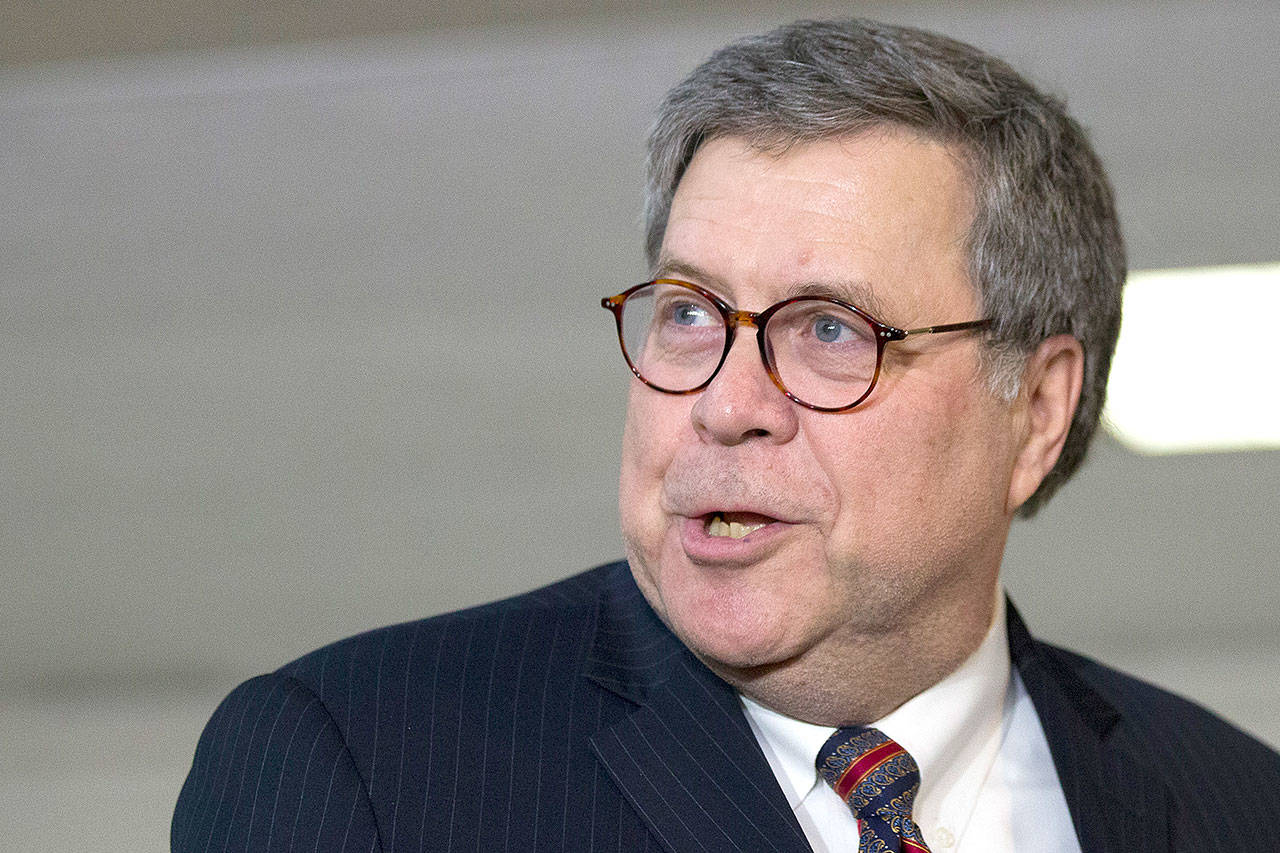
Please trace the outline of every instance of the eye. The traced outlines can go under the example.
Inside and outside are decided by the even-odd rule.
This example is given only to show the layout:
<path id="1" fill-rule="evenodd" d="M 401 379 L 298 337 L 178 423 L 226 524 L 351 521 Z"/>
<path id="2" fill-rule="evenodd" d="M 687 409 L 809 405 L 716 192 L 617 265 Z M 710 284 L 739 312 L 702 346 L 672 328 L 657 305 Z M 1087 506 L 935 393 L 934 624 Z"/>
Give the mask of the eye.
<path id="1" fill-rule="evenodd" d="M 704 326 L 716 324 L 718 320 L 706 306 L 692 302 L 676 302 L 669 307 L 669 314 L 671 321 L 678 325 L 691 326 Z"/>
<path id="2" fill-rule="evenodd" d="M 828 315 L 820 315 L 813 320 L 811 330 L 814 337 L 824 343 L 835 343 L 849 340 L 855 334 L 853 329 L 846 323 L 834 316 Z"/>

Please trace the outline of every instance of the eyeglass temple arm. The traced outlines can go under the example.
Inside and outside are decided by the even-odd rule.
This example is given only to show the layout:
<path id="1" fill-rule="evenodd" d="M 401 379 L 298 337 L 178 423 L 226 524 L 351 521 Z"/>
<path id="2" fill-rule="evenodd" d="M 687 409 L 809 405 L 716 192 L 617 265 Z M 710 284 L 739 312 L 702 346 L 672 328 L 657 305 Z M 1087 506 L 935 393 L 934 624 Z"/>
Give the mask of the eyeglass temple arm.
<path id="1" fill-rule="evenodd" d="M 944 324 L 906 330 L 901 330 L 904 337 L 914 335 L 949 332 L 983 328 L 991 325 L 993 321 L 990 317 L 985 319 L 958 323 Z"/>

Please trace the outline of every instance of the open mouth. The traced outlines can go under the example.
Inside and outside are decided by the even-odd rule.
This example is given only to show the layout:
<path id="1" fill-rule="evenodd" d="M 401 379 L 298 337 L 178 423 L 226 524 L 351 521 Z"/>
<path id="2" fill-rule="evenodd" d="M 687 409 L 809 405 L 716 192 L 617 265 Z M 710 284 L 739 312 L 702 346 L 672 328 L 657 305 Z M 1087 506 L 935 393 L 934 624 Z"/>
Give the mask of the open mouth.
<path id="1" fill-rule="evenodd" d="M 705 524 L 705 530 L 708 536 L 741 539 L 773 522 L 772 518 L 752 513 L 715 512 L 708 515 Z"/>

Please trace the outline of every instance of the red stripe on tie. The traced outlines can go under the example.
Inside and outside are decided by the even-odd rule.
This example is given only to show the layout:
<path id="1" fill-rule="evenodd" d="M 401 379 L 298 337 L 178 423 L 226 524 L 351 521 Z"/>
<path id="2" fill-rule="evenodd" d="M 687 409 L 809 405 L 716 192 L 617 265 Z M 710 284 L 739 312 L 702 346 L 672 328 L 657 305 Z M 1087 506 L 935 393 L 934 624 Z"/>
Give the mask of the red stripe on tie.
<path id="1" fill-rule="evenodd" d="M 847 799 L 848 795 L 854 789 L 868 776 L 886 762 L 905 750 L 894 741 L 890 740 L 866 752 L 855 761 L 847 768 L 833 787 L 842 799 Z"/>
<path id="2" fill-rule="evenodd" d="M 913 840 L 905 838 L 900 838 L 904 851 L 919 851 L 919 853 L 932 853 L 926 846 Z"/>

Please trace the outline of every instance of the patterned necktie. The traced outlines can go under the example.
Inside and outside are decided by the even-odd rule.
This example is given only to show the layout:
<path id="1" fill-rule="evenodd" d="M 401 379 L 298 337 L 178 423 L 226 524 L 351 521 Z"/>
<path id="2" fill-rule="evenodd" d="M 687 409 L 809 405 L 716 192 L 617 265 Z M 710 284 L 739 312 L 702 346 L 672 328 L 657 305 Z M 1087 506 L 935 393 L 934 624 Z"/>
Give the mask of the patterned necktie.
<path id="1" fill-rule="evenodd" d="M 916 762 L 906 750 L 879 730 L 865 727 L 850 727 L 837 730 L 819 751 L 816 762 L 819 773 L 845 802 L 861 822 L 859 853 L 930 853 L 911 816 L 913 802 L 920 784 L 920 773 Z"/>

